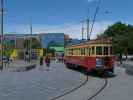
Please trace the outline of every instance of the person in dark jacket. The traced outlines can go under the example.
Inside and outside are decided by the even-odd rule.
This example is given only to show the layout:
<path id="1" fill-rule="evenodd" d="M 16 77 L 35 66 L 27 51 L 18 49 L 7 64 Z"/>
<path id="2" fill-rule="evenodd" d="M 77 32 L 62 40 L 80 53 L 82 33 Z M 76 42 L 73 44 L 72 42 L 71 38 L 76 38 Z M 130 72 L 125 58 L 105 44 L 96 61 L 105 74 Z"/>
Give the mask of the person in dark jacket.
<path id="1" fill-rule="evenodd" d="M 40 60 L 40 66 L 44 65 L 43 64 L 43 57 L 41 55 Z"/>
<path id="2" fill-rule="evenodd" d="M 46 56 L 45 61 L 47 67 L 49 68 L 50 66 L 50 57 Z"/>

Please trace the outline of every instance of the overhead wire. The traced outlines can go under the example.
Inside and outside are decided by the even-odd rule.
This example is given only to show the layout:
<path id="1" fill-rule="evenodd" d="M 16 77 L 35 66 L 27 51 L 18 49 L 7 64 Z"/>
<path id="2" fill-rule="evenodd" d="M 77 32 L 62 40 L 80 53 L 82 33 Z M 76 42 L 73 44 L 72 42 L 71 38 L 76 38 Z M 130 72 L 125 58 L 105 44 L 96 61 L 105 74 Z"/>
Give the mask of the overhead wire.
<path id="1" fill-rule="evenodd" d="M 99 0 L 95 11 L 92 23 L 89 35 L 89 40 L 91 36 L 93 31 L 94 26 L 96 19 L 98 13 L 100 9 L 101 0 Z"/>

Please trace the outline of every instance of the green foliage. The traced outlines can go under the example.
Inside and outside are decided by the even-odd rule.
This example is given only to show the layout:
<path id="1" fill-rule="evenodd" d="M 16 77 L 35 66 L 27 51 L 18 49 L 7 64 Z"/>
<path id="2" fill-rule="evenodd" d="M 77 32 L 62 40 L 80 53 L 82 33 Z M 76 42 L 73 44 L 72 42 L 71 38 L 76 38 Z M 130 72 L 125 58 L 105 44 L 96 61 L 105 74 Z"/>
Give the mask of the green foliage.
<path id="1" fill-rule="evenodd" d="M 128 25 L 120 22 L 118 22 L 114 24 L 113 25 L 108 27 L 108 29 L 106 29 L 104 33 L 98 36 L 98 38 L 103 37 L 112 37 L 113 41 L 114 52 L 117 53 L 119 53 L 124 54 L 122 53 L 128 54 L 126 53 L 131 54 L 133 54 L 133 44 L 132 46 L 133 40 L 133 27 L 132 25 Z"/>
<path id="2" fill-rule="evenodd" d="M 9 49 L 4 51 L 4 56 L 10 57 L 10 56 L 13 51 L 13 49 Z"/>
<path id="3" fill-rule="evenodd" d="M 129 31 L 128 25 L 124 24 L 120 22 L 116 22 L 118 23 L 113 24 L 115 25 L 109 26 L 107 30 L 105 30 L 104 34 L 106 35 L 104 36 L 115 37 L 117 35 L 123 35 L 127 34 L 130 30 Z"/>
<path id="4" fill-rule="evenodd" d="M 32 38 L 32 42 L 31 46 L 33 49 L 36 48 L 41 48 L 41 44 L 40 41 L 35 38 Z"/>
<path id="5" fill-rule="evenodd" d="M 32 39 L 25 39 L 24 44 L 24 48 L 30 49 L 29 48 L 31 47 L 33 49 L 41 48 L 41 44 L 40 41 L 35 38 L 30 38 Z"/>

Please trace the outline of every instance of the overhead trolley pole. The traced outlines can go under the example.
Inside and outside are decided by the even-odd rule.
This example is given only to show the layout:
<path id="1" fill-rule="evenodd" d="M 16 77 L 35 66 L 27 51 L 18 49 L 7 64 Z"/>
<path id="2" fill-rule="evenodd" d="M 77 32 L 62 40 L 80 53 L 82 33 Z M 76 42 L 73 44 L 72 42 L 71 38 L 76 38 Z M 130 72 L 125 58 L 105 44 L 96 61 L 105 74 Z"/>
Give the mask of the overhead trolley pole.
<path id="1" fill-rule="evenodd" d="M 89 30 L 90 32 L 89 28 L 90 30 L 90 18 L 88 18 L 87 21 L 87 40 L 90 40 L 90 35 Z"/>
<path id="2" fill-rule="evenodd" d="M 102 0 L 99 0 L 95 11 L 92 23 L 90 30 L 89 36 L 91 36 L 93 31 L 94 26 L 96 19 L 98 13 L 100 9 L 100 5 Z"/>
<path id="3" fill-rule="evenodd" d="M 82 36 L 82 41 L 84 38 L 84 21 L 82 24 L 82 28 L 81 32 Z"/>

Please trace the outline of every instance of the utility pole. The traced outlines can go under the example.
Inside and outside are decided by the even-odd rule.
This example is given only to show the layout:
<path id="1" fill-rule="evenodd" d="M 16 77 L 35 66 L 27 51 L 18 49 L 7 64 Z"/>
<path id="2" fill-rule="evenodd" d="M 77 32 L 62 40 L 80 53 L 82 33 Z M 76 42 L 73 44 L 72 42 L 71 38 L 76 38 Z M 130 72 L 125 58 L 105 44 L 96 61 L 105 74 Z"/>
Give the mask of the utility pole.
<path id="1" fill-rule="evenodd" d="M 4 29 L 3 31 L 4 25 L 3 24 L 4 20 L 3 22 L 4 18 L 4 2 L 5 1 L 1 0 L 1 9 L 0 7 L 1 11 L 1 68 L 0 69 L 3 70 L 3 57 L 4 45 L 3 46 L 4 42 L 4 38 L 3 40 L 4 32 L 3 34 Z"/>
<path id="2" fill-rule="evenodd" d="M 29 54 L 30 60 L 31 62 L 32 56 L 32 34 L 33 30 L 32 23 L 32 18 L 30 18 L 30 50 Z"/>
<path id="3" fill-rule="evenodd" d="M 81 31 L 82 37 L 82 41 L 84 38 L 84 21 L 82 24 L 82 33 Z"/>

